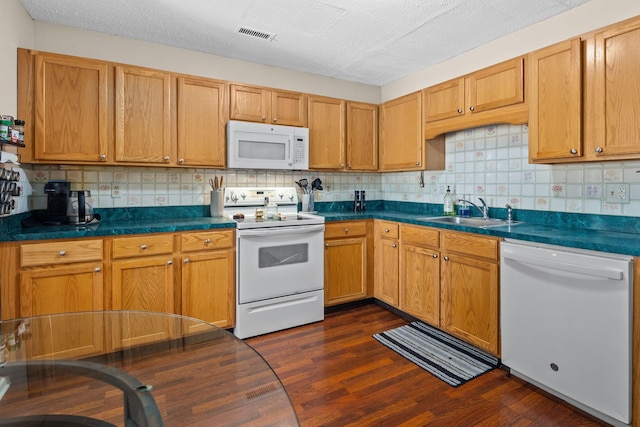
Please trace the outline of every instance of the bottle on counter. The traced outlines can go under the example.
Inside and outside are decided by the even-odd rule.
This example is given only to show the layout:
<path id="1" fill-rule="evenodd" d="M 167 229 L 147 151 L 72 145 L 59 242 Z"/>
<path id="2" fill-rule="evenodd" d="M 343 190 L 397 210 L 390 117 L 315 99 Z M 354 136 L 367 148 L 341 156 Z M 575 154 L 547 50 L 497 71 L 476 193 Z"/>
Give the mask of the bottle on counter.
<path id="1" fill-rule="evenodd" d="M 458 215 L 461 217 L 466 218 L 470 217 L 470 207 L 466 200 L 467 200 L 466 194 L 462 200 L 459 205 Z"/>
<path id="2" fill-rule="evenodd" d="M 455 214 L 455 208 L 454 197 L 451 191 L 449 186 L 447 186 L 447 189 L 444 197 L 443 210 L 443 214 L 446 216 L 454 216 Z"/>

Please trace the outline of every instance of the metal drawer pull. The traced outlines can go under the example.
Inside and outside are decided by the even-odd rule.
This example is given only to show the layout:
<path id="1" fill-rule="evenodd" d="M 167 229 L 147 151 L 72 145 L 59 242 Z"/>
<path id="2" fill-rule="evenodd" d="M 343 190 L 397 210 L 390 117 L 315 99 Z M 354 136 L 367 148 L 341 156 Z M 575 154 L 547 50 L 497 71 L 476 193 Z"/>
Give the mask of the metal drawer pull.
<path id="1" fill-rule="evenodd" d="M 168 261 L 167 262 L 168 265 L 172 265 L 173 263 L 174 262 L 170 260 Z"/>
<path id="2" fill-rule="evenodd" d="M 390 230 L 389 229 L 385 229 L 384 231 L 385 233 L 389 233 Z"/>
<path id="3" fill-rule="evenodd" d="M 184 264 L 186 264 L 190 263 L 189 257 L 188 259 L 187 257 L 184 261 Z"/>
<path id="4" fill-rule="evenodd" d="M 96 272 L 96 273 L 101 271 L 101 268 L 100 267 L 96 267 L 95 269 L 94 267 L 94 272 Z"/>
<path id="5" fill-rule="evenodd" d="M 346 227 L 344 230 L 345 233 L 348 233 L 349 231 L 348 227 L 347 229 Z"/>
<path id="6" fill-rule="evenodd" d="M 434 253 L 432 256 L 435 260 L 436 259 L 438 258 L 438 255 Z"/>
<path id="7" fill-rule="evenodd" d="M 211 241 L 208 237 L 205 241 L 205 244 L 210 244 L 211 242 Z"/>
<path id="8" fill-rule="evenodd" d="M 146 244 L 142 244 L 141 247 L 142 250 L 146 250 L 147 249 L 147 245 Z"/>
<path id="9" fill-rule="evenodd" d="M 393 243 L 395 244 L 392 244 L 392 247 L 395 248 L 397 247 L 397 244 Z"/>
<path id="10" fill-rule="evenodd" d="M 448 256 L 444 256 L 443 260 L 444 259 L 446 261 L 450 260 L 449 259 L 449 257 Z"/>
<path id="11" fill-rule="evenodd" d="M 66 251 L 62 250 L 60 251 L 59 252 L 59 256 L 64 256 L 66 255 Z"/>

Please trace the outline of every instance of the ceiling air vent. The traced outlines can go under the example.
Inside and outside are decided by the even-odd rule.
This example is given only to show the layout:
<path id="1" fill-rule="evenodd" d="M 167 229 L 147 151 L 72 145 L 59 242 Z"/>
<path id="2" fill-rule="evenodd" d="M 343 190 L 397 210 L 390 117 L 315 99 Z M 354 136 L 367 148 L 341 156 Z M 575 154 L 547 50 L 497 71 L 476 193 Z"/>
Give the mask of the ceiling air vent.
<path id="1" fill-rule="evenodd" d="M 269 41 L 273 40 L 276 36 L 276 34 L 266 32 L 249 28 L 241 26 L 237 28 L 237 32 L 244 35 Z"/>

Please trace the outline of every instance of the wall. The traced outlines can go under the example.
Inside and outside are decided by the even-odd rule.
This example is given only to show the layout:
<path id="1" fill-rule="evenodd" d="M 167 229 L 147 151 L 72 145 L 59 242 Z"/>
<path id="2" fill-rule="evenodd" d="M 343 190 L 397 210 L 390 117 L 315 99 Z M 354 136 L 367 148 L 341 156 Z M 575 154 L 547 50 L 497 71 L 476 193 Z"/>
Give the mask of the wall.
<path id="1" fill-rule="evenodd" d="M 464 196 L 476 203 L 478 197 L 484 198 L 490 207 L 503 207 L 507 202 L 515 208 L 550 211 L 631 216 L 640 216 L 640 161 L 604 162 L 564 165 L 534 165 L 528 163 L 527 153 L 528 131 L 527 126 L 498 125 L 466 130 L 446 134 L 446 169 L 442 171 L 428 171 L 424 173 L 424 188 L 419 185 L 420 172 L 384 173 L 345 173 L 220 170 L 191 169 L 187 170 L 147 168 L 65 167 L 37 166 L 28 171 L 29 181 L 33 184 L 34 194 L 31 200 L 33 210 L 47 207 L 43 189 L 44 183 L 50 179 L 69 179 L 74 189 L 91 189 L 95 207 L 186 205 L 208 204 L 209 193 L 208 180 L 215 175 L 223 175 L 227 186 L 251 186 L 255 185 L 294 186 L 294 181 L 304 178 L 311 180 L 320 176 L 325 190 L 316 194 L 317 201 L 353 201 L 353 190 L 366 190 L 368 200 L 390 200 L 427 203 L 441 203 L 448 185 L 460 197 Z M 629 204 L 609 204 L 603 199 L 606 184 L 625 182 L 630 184 Z"/>
<path id="2" fill-rule="evenodd" d="M 381 101 L 383 102 L 474 71 L 503 61 L 553 44 L 632 17 L 640 15 L 640 0 L 590 0 L 589 2 L 539 23 L 489 43 L 446 61 L 418 72 L 387 85 L 381 88 Z"/>

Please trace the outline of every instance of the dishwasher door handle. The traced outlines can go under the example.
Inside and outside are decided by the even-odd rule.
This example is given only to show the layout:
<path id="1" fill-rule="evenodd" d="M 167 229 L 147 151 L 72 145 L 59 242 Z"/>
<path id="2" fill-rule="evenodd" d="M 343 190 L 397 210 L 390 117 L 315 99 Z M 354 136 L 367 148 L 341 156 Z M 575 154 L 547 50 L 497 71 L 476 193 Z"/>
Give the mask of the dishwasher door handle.
<path id="1" fill-rule="evenodd" d="M 580 265 L 538 258 L 525 255 L 514 252 L 503 250 L 503 259 L 511 259 L 520 263 L 533 265 L 545 268 L 574 273 L 592 277 L 604 278 L 612 280 L 622 280 L 624 277 L 624 272 L 619 270 L 604 270 L 599 268 L 595 268 L 587 265 Z"/>

